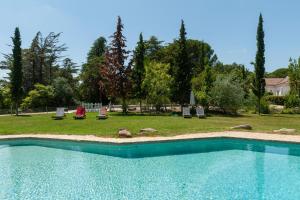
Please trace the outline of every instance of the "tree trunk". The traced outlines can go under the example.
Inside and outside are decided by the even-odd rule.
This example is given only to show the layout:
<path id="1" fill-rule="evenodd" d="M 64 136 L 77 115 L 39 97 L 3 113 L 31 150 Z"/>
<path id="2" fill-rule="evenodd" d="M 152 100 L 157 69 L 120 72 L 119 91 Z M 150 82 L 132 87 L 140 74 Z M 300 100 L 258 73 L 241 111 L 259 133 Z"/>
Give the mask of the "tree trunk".
<path id="1" fill-rule="evenodd" d="M 19 114 L 18 109 L 18 104 L 17 102 L 15 106 L 16 112 L 16 116 L 20 115 Z"/>
<path id="2" fill-rule="evenodd" d="M 259 96 L 258 101 L 258 106 L 259 116 L 261 113 L 261 98 Z"/>
<path id="3" fill-rule="evenodd" d="M 142 101 L 141 98 L 139 104 L 140 102 L 140 113 L 144 113 L 142 111 Z"/>

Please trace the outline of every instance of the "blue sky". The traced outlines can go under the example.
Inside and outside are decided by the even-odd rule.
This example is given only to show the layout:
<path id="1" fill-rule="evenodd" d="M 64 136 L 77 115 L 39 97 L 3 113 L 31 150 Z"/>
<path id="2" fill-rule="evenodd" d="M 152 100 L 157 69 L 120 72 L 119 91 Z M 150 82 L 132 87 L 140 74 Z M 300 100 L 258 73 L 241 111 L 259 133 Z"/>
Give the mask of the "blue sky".
<path id="1" fill-rule="evenodd" d="M 10 38 L 16 26 L 20 27 L 23 43 L 22 48 L 28 47 L 36 32 L 40 31 L 45 35 L 50 32 L 63 32 L 61 39 L 69 48 L 65 55 L 70 57 L 79 64 L 85 62 L 86 55 L 94 40 L 100 36 L 108 37 L 115 31 L 116 16 L 120 15 L 125 26 L 124 33 L 128 41 L 128 48 L 132 49 L 137 42 L 139 33 L 143 32 L 145 38 L 154 35 L 166 42 L 170 42 L 179 35 L 180 20 L 184 19 L 189 38 L 203 40 L 211 45 L 222 62 L 227 63 L 237 62 L 245 65 L 252 70 L 252 66 L 248 63 L 254 60 L 256 48 L 256 30 L 259 12 L 262 12 L 265 21 L 266 63 L 266 70 L 271 71 L 279 67 L 286 66 L 290 57 L 297 58 L 300 54 L 300 14 L 299 10 L 300 0 L 290 0 L 286 1 L 278 0 L 153 0 L 115 0 L 111 1 L 95 0 L 1 0 L 0 11 L 0 53 L 9 53 L 11 42 Z M 0 72 L 0 77 L 4 75 L 4 72 Z"/>

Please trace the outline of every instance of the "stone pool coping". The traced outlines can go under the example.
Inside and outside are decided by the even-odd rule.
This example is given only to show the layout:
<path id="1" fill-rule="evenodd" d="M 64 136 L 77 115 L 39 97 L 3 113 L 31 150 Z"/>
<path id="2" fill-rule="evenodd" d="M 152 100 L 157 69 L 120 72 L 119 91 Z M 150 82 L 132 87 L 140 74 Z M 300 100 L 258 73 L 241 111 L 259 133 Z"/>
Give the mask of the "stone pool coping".
<path id="1" fill-rule="evenodd" d="M 252 132 L 230 131 L 226 131 L 222 132 L 200 133 L 178 135 L 174 136 L 158 136 L 148 137 L 140 136 L 142 137 L 124 138 L 110 138 L 98 137 L 94 135 L 68 135 L 34 134 L 10 135 L 0 135 L 0 140 L 15 139 L 40 139 L 63 140 L 76 141 L 95 142 L 107 143 L 118 144 L 142 143 L 157 142 L 172 141 L 181 140 L 200 139 L 211 138 L 222 138 L 245 139 L 255 140 L 272 141 L 283 142 L 296 143 L 300 143 L 300 135 L 293 135 L 277 134 Z"/>

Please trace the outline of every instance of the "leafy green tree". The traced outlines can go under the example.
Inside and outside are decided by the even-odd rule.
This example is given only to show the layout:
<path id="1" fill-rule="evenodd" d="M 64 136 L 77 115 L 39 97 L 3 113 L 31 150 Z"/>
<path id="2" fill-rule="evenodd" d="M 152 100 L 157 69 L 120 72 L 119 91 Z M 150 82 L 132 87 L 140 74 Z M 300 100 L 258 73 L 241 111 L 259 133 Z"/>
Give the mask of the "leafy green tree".
<path id="1" fill-rule="evenodd" d="M 23 76 L 22 67 L 22 58 L 21 39 L 20 32 L 18 26 L 15 30 L 14 37 L 12 38 L 13 44 L 13 51 L 12 49 L 13 55 L 13 63 L 12 68 L 10 73 L 11 93 L 12 101 L 15 105 L 16 113 L 17 116 L 18 114 L 18 108 L 21 101 L 23 92 L 22 87 L 22 80 Z"/>
<path id="2" fill-rule="evenodd" d="M 240 82 L 236 81 L 233 75 L 218 75 L 216 79 L 210 93 L 210 99 L 211 105 L 218 107 L 223 110 L 223 112 L 231 114 L 236 114 L 238 110 L 239 109 L 243 106 L 244 94 L 244 92 Z"/>
<path id="3" fill-rule="evenodd" d="M 99 102 L 106 103 L 106 95 L 103 90 L 99 90 L 99 84 L 101 80 L 102 76 L 101 77 L 100 69 L 103 64 L 104 58 L 104 52 L 105 52 L 107 48 L 106 43 L 106 39 L 102 37 L 99 37 L 94 43 L 93 45 L 88 53 L 87 59 L 87 63 L 83 64 L 81 72 L 79 77 L 82 82 L 80 86 L 80 92 L 81 100 L 86 102 L 97 103 Z"/>
<path id="4" fill-rule="evenodd" d="M 34 87 L 34 89 L 30 91 L 28 95 L 23 101 L 21 105 L 22 108 L 32 108 L 41 107 L 45 106 L 47 111 L 48 104 L 52 102 L 54 98 L 54 88 L 51 86 L 47 86 L 40 84 L 36 84 Z"/>
<path id="5" fill-rule="evenodd" d="M 72 59 L 68 58 L 66 58 L 63 60 L 62 67 L 59 68 L 57 72 L 57 77 L 62 77 L 68 80 L 68 82 L 72 87 L 73 89 L 77 88 L 77 84 L 78 80 L 74 77 L 77 72 L 78 72 L 78 68 L 77 64 L 72 61 Z"/>
<path id="6" fill-rule="evenodd" d="M 139 37 L 139 41 L 136 48 L 134 52 L 134 56 L 133 61 L 134 62 L 132 70 L 132 75 L 133 91 L 133 95 L 134 97 L 139 99 L 140 106 L 140 110 L 142 113 L 142 100 L 145 96 L 145 93 L 142 87 L 142 85 L 145 75 L 145 68 L 144 64 L 145 60 L 145 46 L 142 34 L 142 32 Z"/>
<path id="7" fill-rule="evenodd" d="M 289 68 L 288 66 L 289 71 L 288 73 L 289 77 L 289 81 L 291 89 L 291 93 L 293 93 L 299 96 L 300 96 L 300 58 L 299 56 L 298 60 L 294 60 L 290 59 Z"/>
<path id="8" fill-rule="evenodd" d="M 105 61 L 101 69 L 101 74 L 104 76 L 100 83 L 100 88 L 105 87 L 111 98 L 120 98 L 122 103 L 122 107 L 123 113 L 127 113 L 127 105 L 126 101 L 129 94 L 130 88 L 130 69 L 125 63 L 129 53 L 126 49 L 126 39 L 122 33 L 123 29 L 123 25 L 120 17 L 118 17 L 116 30 L 113 35 L 111 43 L 109 48 L 105 55 Z"/>
<path id="9" fill-rule="evenodd" d="M 283 78 L 287 77 L 289 73 L 289 69 L 287 68 L 279 68 L 272 72 L 267 74 L 266 77 L 271 78 Z"/>
<path id="10" fill-rule="evenodd" d="M 206 66 L 204 71 L 197 76 L 192 79 L 192 86 L 195 97 L 198 103 L 199 103 L 207 110 L 208 110 L 209 104 L 209 95 L 215 79 L 214 75 L 210 66 Z"/>
<path id="11" fill-rule="evenodd" d="M 158 63 L 154 61 L 147 63 L 145 67 L 146 71 L 145 78 L 142 85 L 147 94 L 146 98 L 148 103 L 156 105 L 155 106 L 157 111 L 159 111 L 161 107 L 165 104 L 170 102 L 171 86 L 172 79 L 168 72 L 170 70 L 170 66 L 168 64 Z"/>
<path id="12" fill-rule="evenodd" d="M 90 50 L 87 57 L 87 60 L 90 60 L 96 57 L 102 57 L 104 54 L 107 47 L 106 46 L 106 39 L 104 37 L 100 37 L 94 41 L 93 45 Z"/>
<path id="13" fill-rule="evenodd" d="M 257 31 L 257 51 L 254 65 L 255 69 L 255 77 L 253 83 L 253 93 L 257 96 L 258 102 L 258 107 L 259 115 L 261 112 L 261 99 L 264 95 L 265 91 L 265 78 L 264 80 L 265 72 L 265 50 L 264 37 L 263 22 L 263 18 L 261 14 L 260 13 L 259 20 Z"/>
<path id="14" fill-rule="evenodd" d="M 178 41 L 179 43 L 179 48 L 177 54 L 175 58 L 175 70 L 174 83 L 175 81 L 174 88 L 175 92 L 173 93 L 177 95 L 173 98 L 181 104 L 181 105 L 188 104 L 189 102 L 190 95 L 191 89 L 192 69 L 190 61 L 188 55 L 186 40 L 186 33 L 185 26 L 183 20 L 181 21 L 180 36 Z"/>
<path id="15" fill-rule="evenodd" d="M 157 37 L 153 36 L 152 36 L 148 39 L 150 40 L 146 40 L 144 46 L 145 44 L 145 58 L 150 61 L 160 61 L 162 56 L 161 53 L 161 51 L 163 47 L 162 42 L 163 44 L 163 41 L 159 41 Z"/>
<path id="16" fill-rule="evenodd" d="M 72 88 L 67 79 L 61 77 L 57 77 L 59 78 L 54 79 L 53 83 L 54 91 L 54 98 L 56 105 L 63 106 L 68 106 L 74 104 L 74 93 Z"/>

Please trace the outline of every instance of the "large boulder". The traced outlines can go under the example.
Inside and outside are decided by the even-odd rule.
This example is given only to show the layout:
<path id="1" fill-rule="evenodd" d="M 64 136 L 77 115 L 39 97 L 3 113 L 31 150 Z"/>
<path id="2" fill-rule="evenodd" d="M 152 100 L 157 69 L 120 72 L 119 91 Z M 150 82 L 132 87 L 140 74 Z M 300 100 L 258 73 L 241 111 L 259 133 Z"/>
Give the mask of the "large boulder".
<path id="1" fill-rule="evenodd" d="M 248 124 L 242 124 L 244 125 L 240 125 L 232 127 L 230 128 L 232 129 L 241 129 L 248 130 L 252 130 L 252 126 Z"/>
<path id="2" fill-rule="evenodd" d="M 127 129 L 121 128 L 120 130 L 119 128 L 118 135 L 118 136 L 124 138 L 128 138 L 132 137 L 132 135 Z"/>
<path id="3" fill-rule="evenodd" d="M 144 134 L 157 132 L 157 130 L 152 128 L 144 128 L 140 130 L 140 134 Z"/>
<path id="4" fill-rule="evenodd" d="M 278 133 L 291 134 L 296 132 L 296 129 L 292 129 L 282 128 L 283 129 L 273 130 L 274 133 Z"/>

